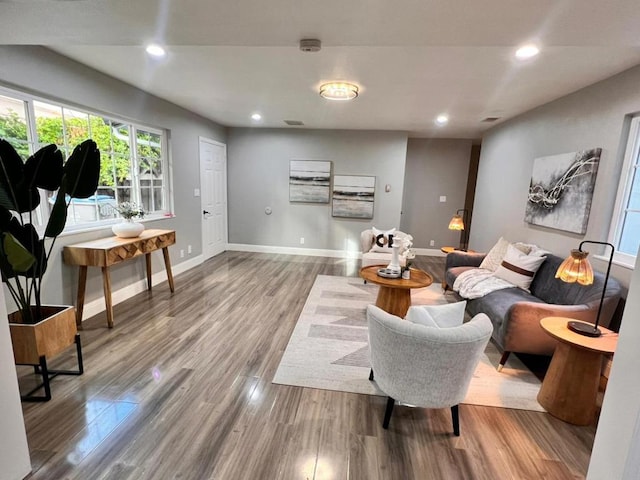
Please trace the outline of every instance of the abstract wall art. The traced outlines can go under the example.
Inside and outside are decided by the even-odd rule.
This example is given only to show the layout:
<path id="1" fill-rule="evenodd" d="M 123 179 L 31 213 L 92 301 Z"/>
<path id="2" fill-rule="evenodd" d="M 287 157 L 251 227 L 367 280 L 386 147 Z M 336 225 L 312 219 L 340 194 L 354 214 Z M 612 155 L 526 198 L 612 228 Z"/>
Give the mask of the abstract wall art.
<path id="1" fill-rule="evenodd" d="M 330 193 L 331 169 L 331 161 L 320 161 L 290 160 L 289 185 L 289 198 L 290 202 L 320 203 L 329 203 Z"/>
<path id="2" fill-rule="evenodd" d="M 357 218 L 369 219 L 373 218 L 375 183 L 376 176 L 365 176 L 335 175 L 334 179 L 332 205 L 332 214 L 334 217 Z"/>
<path id="3" fill-rule="evenodd" d="M 533 168 L 525 214 L 525 222 L 532 224 L 579 234 L 586 233 L 592 199 L 601 152 L 601 148 L 596 148 L 576 152 L 537 158 L 533 161 Z"/>

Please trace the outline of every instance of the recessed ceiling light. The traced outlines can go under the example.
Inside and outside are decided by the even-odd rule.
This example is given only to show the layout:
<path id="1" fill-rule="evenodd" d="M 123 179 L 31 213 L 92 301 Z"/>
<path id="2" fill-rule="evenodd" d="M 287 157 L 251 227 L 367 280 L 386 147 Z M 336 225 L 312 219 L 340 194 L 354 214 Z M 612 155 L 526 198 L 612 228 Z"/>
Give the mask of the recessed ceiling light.
<path id="1" fill-rule="evenodd" d="M 146 52 L 150 55 L 156 57 L 162 57 L 166 55 L 166 53 L 165 49 L 161 46 L 157 44 L 149 44 L 146 48 Z"/>
<path id="2" fill-rule="evenodd" d="M 539 54 L 539 49 L 536 45 L 532 44 L 528 44 L 521 47 L 515 52 L 515 56 L 520 59 L 525 59 L 533 57 Z"/>
<path id="3" fill-rule="evenodd" d="M 358 96 L 359 88 L 357 85 L 344 82 L 332 82 L 321 85 L 319 94 L 325 99 L 343 101 L 354 99 Z"/>
<path id="4" fill-rule="evenodd" d="M 257 121 L 261 120 L 262 118 L 261 114 L 257 113 L 253 113 L 251 116 L 252 120 Z"/>
<path id="5" fill-rule="evenodd" d="M 449 117 L 445 114 L 441 114 L 436 117 L 435 122 L 437 125 L 442 126 L 447 124 L 449 120 Z"/>

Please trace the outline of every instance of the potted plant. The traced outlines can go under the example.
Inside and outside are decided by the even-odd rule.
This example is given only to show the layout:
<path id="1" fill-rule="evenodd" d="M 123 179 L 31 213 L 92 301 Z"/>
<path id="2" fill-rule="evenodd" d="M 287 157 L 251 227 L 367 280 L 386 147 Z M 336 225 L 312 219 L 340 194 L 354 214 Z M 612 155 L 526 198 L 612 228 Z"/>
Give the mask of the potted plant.
<path id="1" fill-rule="evenodd" d="M 131 202 L 121 202 L 116 208 L 116 210 L 124 220 L 123 222 L 113 225 L 112 230 L 116 236 L 124 238 L 130 238 L 139 236 L 143 232 L 145 227 L 142 223 L 136 222 L 133 219 L 137 217 L 143 218 L 145 213 L 144 210 L 135 203 Z"/>
<path id="2" fill-rule="evenodd" d="M 64 347 L 50 345 L 45 353 L 39 350 L 43 335 L 64 332 L 66 337 L 71 336 L 71 344 L 75 333 L 75 315 L 73 307 L 44 306 L 41 300 L 43 280 L 56 239 L 65 227 L 68 206 L 73 198 L 86 198 L 94 194 L 97 188 L 100 169 L 100 153 L 94 140 L 86 140 L 76 147 L 64 164 L 62 152 L 54 144 L 43 147 L 24 161 L 7 141 L 0 139 L 0 273 L 19 311 L 9 314 L 11 329 L 15 358 L 18 363 L 38 363 L 38 355 L 53 355 Z M 41 202 L 41 190 L 55 192 L 55 200 L 41 238 L 38 230 L 33 224 L 34 211 Z M 30 326 L 41 326 L 48 315 L 64 310 L 65 318 L 59 325 L 48 325 L 44 331 L 36 333 L 30 328 L 27 333 L 18 333 L 18 327 Z"/>

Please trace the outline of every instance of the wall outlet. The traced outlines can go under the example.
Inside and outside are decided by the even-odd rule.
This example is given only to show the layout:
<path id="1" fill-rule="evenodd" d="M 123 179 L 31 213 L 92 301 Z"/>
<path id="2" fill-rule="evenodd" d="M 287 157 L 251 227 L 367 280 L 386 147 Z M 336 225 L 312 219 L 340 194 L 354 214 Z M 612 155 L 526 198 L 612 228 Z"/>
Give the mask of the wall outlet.
<path id="1" fill-rule="evenodd" d="M 181 249 L 180 252 L 180 258 L 184 258 L 185 254 L 184 249 Z"/>
<path id="2" fill-rule="evenodd" d="M 447 197 L 445 196 L 440 196 L 439 199 L 440 202 L 445 203 L 447 199 Z"/>
<path id="3" fill-rule="evenodd" d="M 192 252 L 192 246 L 190 245 L 188 245 L 187 252 L 189 254 L 193 253 Z"/>
<path id="4" fill-rule="evenodd" d="M 300 244 L 304 244 L 305 242 L 305 241 L 304 237 L 300 237 Z"/>
<path id="5" fill-rule="evenodd" d="M 429 246 L 435 246 L 435 242 L 434 240 L 430 240 L 429 244 L 431 245 Z"/>

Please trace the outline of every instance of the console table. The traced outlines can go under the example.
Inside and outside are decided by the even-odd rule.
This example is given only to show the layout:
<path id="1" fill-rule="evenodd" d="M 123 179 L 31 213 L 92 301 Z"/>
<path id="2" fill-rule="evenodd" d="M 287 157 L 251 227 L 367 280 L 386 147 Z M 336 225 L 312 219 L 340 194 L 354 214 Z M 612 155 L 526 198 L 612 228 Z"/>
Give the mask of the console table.
<path id="1" fill-rule="evenodd" d="M 170 290 L 174 293 L 174 283 L 172 274 L 168 246 L 175 244 L 175 230 L 147 229 L 140 236 L 133 238 L 110 237 L 102 239 L 65 246 L 63 254 L 65 263 L 79 266 L 79 274 L 76 313 L 76 323 L 79 329 L 81 326 L 86 286 L 87 270 L 89 266 L 101 267 L 108 327 L 113 329 L 113 312 L 110 275 L 109 270 L 110 266 L 135 258 L 141 255 L 145 255 L 146 265 L 147 287 L 151 291 L 151 253 L 156 250 L 162 249 Z"/>

